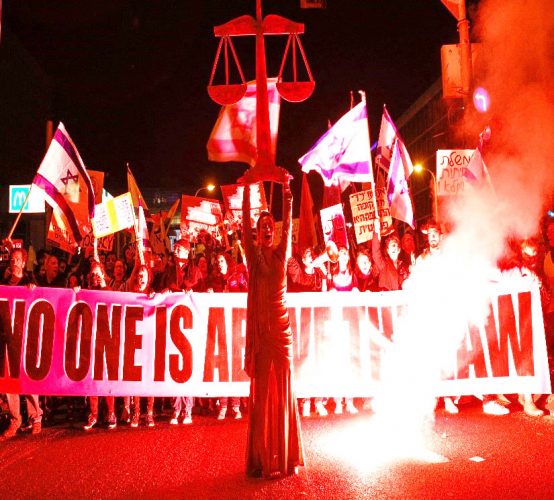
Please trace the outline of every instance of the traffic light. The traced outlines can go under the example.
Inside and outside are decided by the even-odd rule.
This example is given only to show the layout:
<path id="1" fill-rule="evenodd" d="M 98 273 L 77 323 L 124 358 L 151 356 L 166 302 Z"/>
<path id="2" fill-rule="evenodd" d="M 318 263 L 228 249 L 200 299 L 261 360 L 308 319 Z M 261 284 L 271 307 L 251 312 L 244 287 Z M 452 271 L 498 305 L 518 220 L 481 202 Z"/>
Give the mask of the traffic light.
<path id="1" fill-rule="evenodd" d="M 486 113 L 490 110 L 491 102 L 490 96 L 486 88 L 478 86 L 474 89 L 473 94 L 473 103 L 476 110 L 480 113 Z"/>

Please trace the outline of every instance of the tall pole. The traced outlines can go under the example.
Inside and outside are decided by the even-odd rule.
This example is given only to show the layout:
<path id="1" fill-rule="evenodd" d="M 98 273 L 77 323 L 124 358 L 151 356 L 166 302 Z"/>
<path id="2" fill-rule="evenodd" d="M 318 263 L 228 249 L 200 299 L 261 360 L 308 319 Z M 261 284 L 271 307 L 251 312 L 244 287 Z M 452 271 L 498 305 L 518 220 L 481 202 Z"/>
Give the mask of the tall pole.
<path id="1" fill-rule="evenodd" d="M 376 196 L 376 184 L 374 180 L 371 187 L 372 193 L 372 202 L 374 207 L 375 213 L 374 226 L 374 230 L 377 229 L 379 236 L 381 233 L 380 220 Z M 367 108 L 366 96 L 366 92 L 362 90 L 357 91 L 360 95 L 362 101 Z M 369 124 L 369 120 L 367 120 L 367 125 L 368 141 L 370 145 L 371 143 L 370 138 L 369 133 L 370 135 Z M 368 159 L 371 165 L 371 157 Z M 350 100 L 353 101 L 352 95 Z M 353 102 L 350 103 L 353 104 Z"/>
<path id="2" fill-rule="evenodd" d="M 48 236 L 49 228 L 53 214 L 53 209 L 47 202 L 45 205 L 45 218 L 44 225 L 45 223 L 44 243 L 44 247 L 48 249 Z M 46 151 L 47 151 L 51 143 L 54 136 L 54 129 L 52 120 L 47 120 L 46 125 Z"/>
<path id="3" fill-rule="evenodd" d="M 438 205 L 437 184 L 436 177 L 434 173 L 430 170 L 426 169 L 430 174 L 433 180 L 433 192 L 434 208 L 433 213 L 434 211 L 434 219 L 436 223 L 439 223 L 438 210 L 439 210 Z"/>
<path id="4" fill-rule="evenodd" d="M 258 157 L 256 166 L 268 167 L 272 167 L 274 162 L 271 156 L 270 121 L 269 118 L 269 104 L 267 88 L 267 77 L 266 60 L 261 0 L 256 0 L 256 104 L 256 136 Z"/>
<path id="5" fill-rule="evenodd" d="M 309 82 L 296 82 L 296 53 L 293 52 L 293 66 L 295 80 L 291 82 L 282 82 L 280 71 L 276 87 L 280 95 L 292 102 L 299 102 L 307 99 L 312 92 L 315 85 L 305 58 L 298 36 L 304 32 L 304 25 L 277 15 L 262 17 L 262 0 L 256 0 L 256 18 L 249 16 L 241 16 L 213 29 L 216 37 L 227 37 L 251 35 L 255 36 L 256 111 L 256 141 L 257 157 L 255 165 L 245 175 L 240 178 L 238 182 L 269 181 L 283 183 L 292 177 L 285 170 L 275 165 L 275 153 L 272 147 L 265 47 L 264 35 L 289 35 L 289 43 L 293 37 L 293 50 L 297 43 L 301 52 L 310 78 Z M 208 87 L 208 91 L 213 100 L 221 104 L 228 105 L 238 101 L 243 94 L 236 92 L 235 86 L 228 84 L 222 85 L 212 85 L 213 73 Z M 282 72 L 289 45 L 287 45 L 281 68 Z M 219 48 L 214 65 L 214 72 L 220 53 Z"/>
<path id="6" fill-rule="evenodd" d="M 461 68 L 462 88 L 465 103 L 467 103 L 471 89 L 472 83 L 472 61 L 470 37 L 469 25 L 469 21 L 467 18 L 465 0 L 459 0 L 459 15 L 458 26 L 460 45 Z"/>

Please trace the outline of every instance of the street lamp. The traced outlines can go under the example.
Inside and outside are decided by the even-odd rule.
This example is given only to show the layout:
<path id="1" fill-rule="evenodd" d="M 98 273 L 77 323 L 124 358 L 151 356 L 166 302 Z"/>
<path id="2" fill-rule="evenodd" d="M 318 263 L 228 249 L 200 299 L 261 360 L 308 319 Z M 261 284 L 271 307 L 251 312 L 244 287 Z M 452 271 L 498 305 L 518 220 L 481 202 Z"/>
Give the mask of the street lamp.
<path id="1" fill-rule="evenodd" d="M 438 216 L 438 207 L 437 186 L 436 177 L 434 173 L 430 170 L 424 167 L 420 164 L 416 164 L 413 171 L 419 174 L 424 170 L 432 176 L 433 182 L 433 190 L 434 210 L 433 210 L 435 222 L 439 223 Z"/>
<path id="2" fill-rule="evenodd" d="M 213 192 L 216 187 L 215 185 L 210 183 L 210 184 L 207 185 L 198 189 L 195 194 L 194 196 L 196 197 L 201 191 L 206 190 L 209 192 Z"/>

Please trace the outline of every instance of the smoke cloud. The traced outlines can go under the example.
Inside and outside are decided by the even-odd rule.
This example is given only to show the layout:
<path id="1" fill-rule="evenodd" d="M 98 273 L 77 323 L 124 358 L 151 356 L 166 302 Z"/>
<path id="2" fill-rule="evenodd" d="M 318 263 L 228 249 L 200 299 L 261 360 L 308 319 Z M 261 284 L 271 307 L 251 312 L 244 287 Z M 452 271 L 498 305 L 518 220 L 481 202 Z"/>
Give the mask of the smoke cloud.
<path id="1" fill-rule="evenodd" d="M 475 79 L 488 90 L 491 97 L 491 118 L 492 138 L 490 152 L 486 159 L 498 197 L 491 208 L 500 233 L 512 231 L 517 235 L 528 236 L 536 232 L 545 201 L 554 188 L 554 169 L 552 163 L 554 156 L 554 13 L 551 0 L 506 1 L 502 0 L 484 0 L 479 7 L 473 32 L 482 46 L 480 62 L 475 72 Z"/>
<path id="2" fill-rule="evenodd" d="M 423 430 L 432 420 L 435 399 L 431 388 L 445 374 L 452 374 L 455 369 L 455 353 L 467 330 L 468 323 L 481 324 L 486 319 L 491 282 L 510 280 L 499 272 L 496 265 L 505 250 L 505 243 L 509 237 L 529 237 L 537 232 L 547 196 L 554 187 L 554 169 L 550 163 L 554 158 L 554 16 L 550 0 L 507 1 L 503 0 L 483 0 L 475 16 L 474 36 L 481 43 L 480 60 L 474 74 L 476 83 L 486 88 L 491 96 L 491 109 L 487 117 L 467 110 L 463 135 L 474 138 L 475 147 L 485 125 L 490 125 L 493 136 L 483 155 L 490 172 L 493 189 L 486 185 L 467 190 L 448 207 L 449 232 L 442 241 L 440 253 L 417 263 L 403 288 L 408 304 L 403 323 L 396 333 L 388 359 L 392 366 L 385 368 L 383 380 L 386 387 L 382 396 L 375 399 L 376 413 L 393 414 L 402 414 L 402 408 L 410 408 L 410 417 Z"/>

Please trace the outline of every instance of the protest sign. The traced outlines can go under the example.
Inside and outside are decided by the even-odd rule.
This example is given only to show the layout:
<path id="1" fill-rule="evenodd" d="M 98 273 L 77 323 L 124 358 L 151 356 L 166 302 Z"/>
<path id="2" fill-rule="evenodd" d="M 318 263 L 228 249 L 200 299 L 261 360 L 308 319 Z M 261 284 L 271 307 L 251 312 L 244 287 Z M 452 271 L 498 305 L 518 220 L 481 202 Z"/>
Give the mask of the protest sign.
<path id="1" fill-rule="evenodd" d="M 357 244 L 372 240 L 374 227 L 374 221 L 376 217 L 372 188 L 354 193 L 349 196 L 356 239 Z M 381 230 L 385 234 L 392 226 L 392 219 L 388 203 L 386 192 L 384 188 L 378 188 L 376 192 L 377 212 L 380 220 Z"/>
<path id="2" fill-rule="evenodd" d="M 455 196 L 464 192 L 465 188 L 465 179 L 464 172 L 475 150 L 471 149 L 464 149 L 460 150 L 437 150 L 436 159 L 436 168 L 437 196 Z"/>
<path id="3" fill-rule="evenodd" d="M 182 195 L 181 210 L 181 235 L 188 235 L 190 239 L 196 237 L 199 232 L 204 230 L 216 237 L 219 233 L 219 228 L 223 218 L 221 204 L 216 200 L 186 195 Z"/>
<path id="4" fill-rule="evenodd" d="M 221 187 L 225 207 L 230 218 L 229 223 L 237 225 L 242 225 L 242 206 L 244 185 L 226 185 Z M 251 225 L 254 226 L 261 212 L 268 209 L 262 181 L 250 185 L 251 219 Z"/>
<path id="5" fill-rule="evenodd" d="M 64 225 L 63 221 L 56 216 L 56 212 L 54 210 L 46 240 L 53 246 L 71 254 L 75 253 L 77 246 L 72 234 Z M 97 250 L 100 252 L 111 252 L 113 248 L 115 237 L 111 234 L 97 239 Z M 79 246 L 84 249 L 92 250 L 94 246 L 94 236 L 92 232 L 88 232 L 84 237 Z"/>
<path id="6" fill-rule="evenodd" d="M 320 211 L 320 216 L 323 232 L 324 242 L 326 243 L 331 239 L 338 247 L 343 246 L 348 248 L 348 239 L 346 229 L 346 224 L 341 203 L 325 208 Z"/>
<path id="7" fill-rule="evenodd" d="M 135 215 L 132 200 L 130 193 L 126 193 L 95 206 L 95 215 L 92 223 L 94 235 L 97 238 L 112 234 L 118 231 L 134 227 L 135 223 Z"/>

